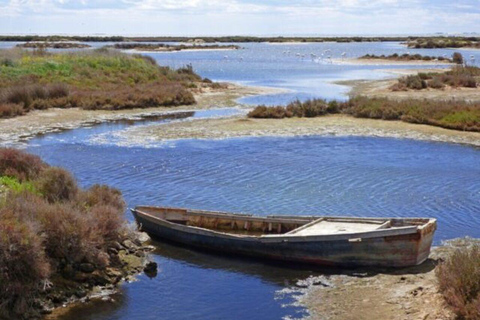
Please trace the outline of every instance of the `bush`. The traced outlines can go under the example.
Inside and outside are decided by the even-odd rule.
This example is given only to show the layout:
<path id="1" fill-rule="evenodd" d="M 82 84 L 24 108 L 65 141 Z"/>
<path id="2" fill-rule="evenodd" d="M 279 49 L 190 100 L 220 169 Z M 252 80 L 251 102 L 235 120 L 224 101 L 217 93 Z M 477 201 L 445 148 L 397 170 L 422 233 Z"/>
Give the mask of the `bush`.
<path id="1" fill-rule="evenodd" d="M 47 279 L 50 274 L 50 266 L 46 257 L 43 243 L 44 241 L 41 230 L 35 222 L 19 220 L 17 213 L 7 208 L 0 208 L 0 282 L 1 286 L 0 295 L 0 318 L 13 319 L 17 319 L 17 315 L 24 315 L 31 307 L 32 302 L 36 295 L 42 288 L 42 281 Z"/>
<path id="2" fill-rule="evenodd" d="M 436 270 L 436 273 L 440 289 L 446 301 L 452 308 L 458 317 L 468 320 L 480 319 L 480 246 L 476 243 L 470 247 L 466 247 L 455 251 L 452 256 L 445 261 L 439 264 Z"/>
<path id="3" fill-rule="evenodd" d="M 411 75 L 400 79 L 400 83 L 401 82 L 408 88 L 416 90 L 420 90 L 426 88 L 427 86 L 427 84 L 424 79 L 423 81 L 420 76 L 416 75 Z"/>
<path id="4" fill-rule="evenodd" d="M 42 170 L 44 170 L 47 166 L 38 156 L 32 155 L 22 151 L 16 149 L 10 148 L 0 148 L 0 176 L 7 176 L 14 177 L 20 181 L 22 181 L 36 178 Z"/>
<path id="5" fill-rule="evenodd" d="M 452 57 L 452 61 L 457 64 L 463 64 L 464 60 L 462 54 L 458 52 L 454 52 Z"/>
<path id="6" fill-rule="evenodd" d="M 442 89 L 446 86 L 444 84 L 439 77 L 434 77 L 432 80 L 427 83 L 429 88 L 430 87 L 436 89 Z"/>
<path id="7" fill-rule="evenodd" d="M 16 116 L 21 115 L 23 115 L 25 112 L 24 108 L 20 105 L 11 103 L 1 103 L 0 101 L 0 118 L 7 118 Z"/>
<path id="8" fill-rule="evenodd" d="M 64 169 L 56 167 L 51 167 L 42 171 L 39 176 L 37 182 L 36 180 L 36 185 L 40 193 L 51 203 L 60 201 L 60 202 L 72 200 L 75 198 L 78 192 L 78 187 L 75 179 L 69 172 Z"/>
<path id="9" fill-rule="evenodd" d="M 121 193 L 119 190 L 105 185 L 99 185 L 94 185 L 86 191 L 82 192 L 80 196 L 80 202 L 88 207 L 103 206 L 109 206 L 114 208 L 118 211 L 124 213 L 126 205 Z"/>
<path id="10" fill-rule="evenodd" d="M 34 314 L 30 312 L 38 306 L 34 300 L 47 294 L 43 289 L 48 280 L 53 281 L 53 288 L 74 292 L 96 278 L 74 278 L 75 274 L 82 269 L 82 264 L 89 263 L 99 272 L 108 266 L 121 267 L 118 257 L 111 260 L 107 250 L 113 241 L 123 241 L 129 236 L 124 217 L 125 203 L 119 190 L 105 186 L 95 185 L 88 190 L 79 190 L 73 177 L 64 169 L 48 166 L 37 157 L 15 149 L 0 149 L 0 183 L 8 190 L 0 205 L 0 318 L 14 319 L 29 318 Z M 3 172 L 14 172 L 25 181 L 5 176 Z"/>

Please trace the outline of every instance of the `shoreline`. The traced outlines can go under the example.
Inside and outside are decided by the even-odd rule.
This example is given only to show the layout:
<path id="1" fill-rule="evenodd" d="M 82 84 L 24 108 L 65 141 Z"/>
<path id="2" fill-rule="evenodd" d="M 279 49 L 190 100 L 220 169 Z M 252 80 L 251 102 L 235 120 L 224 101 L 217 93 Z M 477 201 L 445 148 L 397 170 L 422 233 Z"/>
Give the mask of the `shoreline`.
<path id="1" fill-rule="evenodd" d="M 287 137 L 310 136 L 352 136 L 409 139 L 424 141 L 453 143 L 480 147 L 480 133 L 459 131 L 426 125 L 414 124 L 398 121 L 390 121 L 352 117 L 348 115 L 337 114 L 313 118 L 256 119 L 238 116 L 216 119 L 201 119 L 189 121 L 181 121 L 151 125 L 142 127 L 133 127 L 120 133 L 124 145 L 139 145 L 185 139 L 221 139 L 251 137 Z"/>
<path id="2" fill-rule="evenodd" d="M 75 129 L 81 127 L 86 127 L 106 122 L 128 120 L 141 120 L 142 118 L 179 112 L 211 109 L 221 107 L 232 107 L 242 105 L 236 102 L 238 98 L 254 95 L 270 94 L 284 91 L 281 89 L 262 87 L 254 87 L 229 83 L 227 88 L 206 91 L 201 93 L 196 93 L 195 96 L 197 103 L 192 105 L 173 107 L 159 107 L 139 109 L 130 109 L 110 111 L 108 110 L 84 110 L 77 108 L 37 110 L 30 112 L 25 115 L 12 118 L 0 119 L 0 145 L 10 145 L 27 141 L 36 136 L 51 133 Z"/>
<path id="3" fill-rule="evenodd" d="M 431 61 L 417 60 L 405 61 L 385 59 L 370 59 L 364 58 L 366 59 L 354 58 L 348 58 L 342 59 L 336 58 L 331 61 L 336 64 L 351 65 L 383 65 L 418 66 L 424 66 L 422 65 L 429 66 L 452 66 L 456 64 L 448 62 L 442 61 Z"/>
<path id="4" fill-rule="evenodd" d="M 401 320 L 408 319 L 424 319 L 451 320 L 455 319 L 453 312 L 447 306 L 442 295 L 438 290 L 437 281 L 435 274 L 435 269 L 438 262 L 447 257 L 455 250 L 461 247 L 465 239 L 452 239 L 450 243 L 437 247 L 433 247 L 428 260 L 420 265 L 401 269 L 385 270 L 348 271 L 344 274 L 316 277 L 309 279 L 307 287 L 297 301 L 309 310 L 310 315 L 307 319 L 312 320 L 317 319 L 340 320 L 371 320 L 373 315 L 379 319 Z M 350 310 L 356 310 L 353 315 Z"/>
<path id="5" fill-rule="evenodd" d="M 398 78 L 388 78 L 390 79 L 370 80 L 345 80 L 333 82 L 336 84 L 348 86 L 351 88 L 348 94 L 354 96 L 358 95 L 365 96 L 372 98 L 376 97 L 381 98 L 387 98 L 396 100 L 409 99 L 414 99 L 421 100 L 425 99 L 446 101 L 451 100 L 465 100 L 473 102 L 480 101 L 480 87 L 474 88 L 455 88 L 447 87 L 443 89 L 436 89 L 428 88 L 420 90 L 394 91 L 388 89 L 393 85 L 398 83 Z M 382 71 L 401 76 L 416 74 L 419 72 L 432 72 L 432 71 L 440 73 L 445 71 L 448 69 L 422 69 L 400 70 L 390 69 L 392 70 L 382 70 Z"/>

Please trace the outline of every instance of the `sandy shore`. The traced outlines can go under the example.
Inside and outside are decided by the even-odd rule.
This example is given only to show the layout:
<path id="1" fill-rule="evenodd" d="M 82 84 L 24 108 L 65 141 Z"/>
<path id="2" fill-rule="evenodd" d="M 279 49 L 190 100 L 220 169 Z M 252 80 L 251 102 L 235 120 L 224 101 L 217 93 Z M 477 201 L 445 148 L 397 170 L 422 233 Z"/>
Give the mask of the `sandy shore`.
<path id="1" fill-rule="evenodd" d="M 309 118 L 265 119 L 251 119 L 240 116 L 218 119 L 209 119 L 173 122 L 169 123 L 131 128 L 120 134 L 126 145 L 148 143 L 165 140 L 180 139 L 218 139 L 240 137 L 283 136 L 287 137 L 319 135 L 332 136 L 366 136 L 400 138 L 457 143 L 480 146 L 480 133 L 456 131 L 425 125 L 410 124 L 399 121 L 387 121 L 356 118 L 346 115 L 329 115 L 323 117 Z"/>
<path id="2" fill-rule="evenodd" d="M 55 132 L 111 121 L 133 119 L 173 112 L 237 106 L 239 105 L 235 100 L 241 97 L 253 95 L 269 94 L 282 91 L 281 90 L 272 88 L 252 87 L 229 84 L 225 89 L 210 90 L 195 94 L 197 104 L 188 106 L 170 107 L 163 107 L 143 109 L 137 109 L 113 111 L 106 111 L 102 110 L 92 111 L 84 110 L 76 108 L 66 109 L 56 109 L 40 110 L 34 111 L 22 116 L 6 119 L 0 119 L 0 145 L 26 140 L 37 135 L 51 132 Z"/>
<path id="3" fill-rule="evenodd" d="M 474 88 L 456 88 L 446 87 L 442 90 L 429 88 L 421 90 L 395 91 L 390 90 L 390 88 L 393 84 L 397 83 L 397 79 L 389 79 L 385 80 L 362 80 L 340 81 L 335 83 L 352 87 L 348 95 L 361 95 L 371 97 L 386 97 L 390 99 L 420 99 L 443 100 L 457 100 L 480 101 L 480 87 Z M 404 71 L 401 75 L 413 74 L 409 71 L 403 70 Z M 392 70 L 389 72 L 400 74 L 396 71 Z M 415 75 L 419 70 L 415 70 Z"/>
<path id="4" fill-rule="evenodd" d="M 452 247 L 437 247 L 432 249 L 431 258 L 421 265 L 397 270 L 371 271 L 330 276 L 311 279 L 310 283 L 317 284 L 309 286 L 304 296 L 300 298 L 300 303 L 306 306 L 312 315 L 308 319 L 315 320 L 319 319 L 326 320 L 367 320 L 374 319 L 403 320 L 407 319 L 430 320 L 452 320 L 456 318 L 446 305 L 442 296 L 438 291 L 435 274 L 435 267 L 440 258 L 444 258 L 452 251 Z"/>
<path id="5" fill-rule="evenodd" d="M 332 62 L 336 64 L 355 65 L 401 65 L 399 66 L 405 65 L 407 66 L 412 65 L 416 66 L 419 65 L 432 66 L 437 65 L 446 66 L 453 65 L 452 63 L 445 61 L 426 61 L 422 60 L 400 61 L 388 59 L 370 59 L 364 58 L 366 59 L 354 58 L 346 58 L 344 59 L 332 59 Z"/>

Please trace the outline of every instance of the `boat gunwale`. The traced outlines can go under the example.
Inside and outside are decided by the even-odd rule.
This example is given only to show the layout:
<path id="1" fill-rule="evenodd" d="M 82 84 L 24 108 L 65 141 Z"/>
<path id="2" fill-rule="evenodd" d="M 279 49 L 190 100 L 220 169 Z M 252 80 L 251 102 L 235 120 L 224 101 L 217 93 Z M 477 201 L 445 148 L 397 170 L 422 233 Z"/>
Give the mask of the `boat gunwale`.
<path id="1" fill-rule="evenodd" d="M 363 220 L 361 219 L 382 221 L 391 219 L 402 220 L 411 220 L 416 221 L 423 220 L 427 221 L 421 225 L 372 230 L 373 231 L 319 235 L 309 235 L 295 236 L 294 232 L 293 234 L 255 235 L 243 235 L 228 233 L 200 227 L 183 225 L 160 218 L 136 208 L 147 208 L 177 210 L 185 211 L 185 213 L 194 212 L 207 214 L 212 213 L 218 214 L 219 212 L 186 209 L 182 208 L 164 207 L 139 206 L 130 210 L 155 223 L 158 223 L 169 228 L 184 232 L 203 235 L 213 237 L 219 237 L 244 241 L 258 241 L 264 243 L 291 242 L 333 241 L 337 241 L 355 239 L 367 239 L 389 237 L 419 233 L 423 234 L 423 230 L 430 230 L 426 227 L 436 226 L 436 219 L 432 218 L 364 218 L 351 217 L 352 219 Z M 244 218 L 251 218 L 256 216 L 243 214 L 227 213 L 220 213 L 224 216 L 241 216 Z M 332 218 L 349 219 L 349 217 L 334 217 L 327 216 L 323 218 Z M 320 215 L 315 218 L 322 218 Z"/>

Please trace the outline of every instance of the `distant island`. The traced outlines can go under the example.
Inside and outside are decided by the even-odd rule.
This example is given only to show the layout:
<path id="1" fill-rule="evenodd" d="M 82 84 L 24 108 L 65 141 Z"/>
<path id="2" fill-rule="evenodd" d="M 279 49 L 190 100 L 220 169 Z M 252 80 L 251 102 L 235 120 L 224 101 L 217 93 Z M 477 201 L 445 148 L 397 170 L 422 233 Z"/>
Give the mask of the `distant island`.
<path id="1" fill-rule="evenodd" d="M 292 36 L 282 37 L 233 36 L 207 37 L 183 37 L 163 36 L 141 37 L 111 36 L 68 36 L 52 35 L 48 36 L 30 35 L 18 36 L 0 35 L 0 41 L 31 42 L 64 42 L 68 41 L 85 42 L 176 42 L 202 44 L 205 43 L 241 43 L 264 42 L 277 43 L 291 43 L 302 42 L 306 43 L 329 42 L 345 43 L 364 42 L 402 42 L 411 48 L 480 48 L 480 37 L 450 36 L 373 36 L 329 37 L 296 37 Z"/>
<path id="2" fill-rule="evenodd" d="M 442 56 L 434 57 L 436 56 L 425 56 L 418 54 L 404 54 L 400 55 L 396 53 L 391 55 L 385 56 L 387 55 L 381 55 L 367 54 L 358 58 L 359 59 L 373 59 L 382 60 L 405 61 L 439 61 L 447 63 L 453 63 L 453 59 Z"/>
<path id="3" fill-rule="evenodd" d="M 169 52 L 189 50 L 236 50 L 241 48 L 236 45 L 202 45 L 192 44 L 184 45 L 186 44 L 176 45 L 172 45 L 160 43 L 158 44 L 132 43 L 116 43 L 118 44 L 108 46 L 106 47 L 115 49 L 126 50 L 148 51 L 157 52 Z"/>
<path id="4" fill-rule="evenodd" d="M 424 38 L 409 39 L 406 43 L 409 48 L 423 49 L 446 48 L 473 48 L 480 49 L 480 37 L 422 37 Z"/>
<path id="5" fill-rule="evenodd" d="M 25 48 L 30 48 L 37 49 L 44 48 L 63 49 L 86 48 L 90 48 L 91 46 L 87 44 L 76 42 L 54 42 L 41 41 L 37 42 L 28 42 L 20 44 L 17 44 L 16 47 Z"/>

